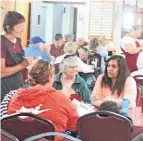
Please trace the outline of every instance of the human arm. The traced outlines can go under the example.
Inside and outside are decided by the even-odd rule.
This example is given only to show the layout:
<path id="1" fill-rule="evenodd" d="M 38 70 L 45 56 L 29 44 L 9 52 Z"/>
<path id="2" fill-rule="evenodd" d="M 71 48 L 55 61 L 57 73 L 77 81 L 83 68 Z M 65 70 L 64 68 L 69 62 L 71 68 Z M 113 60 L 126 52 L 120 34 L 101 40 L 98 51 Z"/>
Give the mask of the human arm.
<path id="1" fill-rule="evenodd" d="M 131 77 L 128 77 L 126 80 L 125 85 L 123 91 L 123 95 L 124 93 L 123 97 L 124 99 L 128 99 L 130 102 L 130 106 L 128 107 L 132 108 L 130 107 L 135 107 L 136 105 L 136 103 L 137 89 L 135 80 Z"/>
<path id="2" fill-rule="evenodd" d="M 134 48 L 132 44 L 130 43 L 129 43 L 125 45 L 125 48 L 128 53 L 133 54 L 139 53 L 139 52 L 143 50 L 143 47 L 140 47 Z"/>
<path id="3" fill-rule="evenodd" d="M 85 82 L 83 78 L 82 79 L 81 77 L 82 81 L 80 85 L 80 92 L 79 92 L 82 98 L 82 101 L 86 103 L 91 103 L 90 96 L 90 91 L 88 87 L 86 82 Z"/>
<path id="4" fill-rule="evenodd" d="M 99 107 L 102 102 L 104 101 L 104 96 L 103 98 L 102 94 L 101 82 L 102 82 L 103 75 L 100 75 L 97 79 L 97 80 L 94 87 L 93 91 L 91 95 L 91 103 L 94 105 Z"/>
<path id="5" fill-rule="evenodd" d="M 6 67 L 5 64 L 5 60 L 6 62 L 5 58 L 0 58 L 1 62 L 1 75 L 2 79 L 4 77 L 10 76 L 16 73 L 17 72 L 18 72 L 24 69 L 28 66 L 28 62 L 25 58 L 22 62 L 22 63 L 16 65 L 11 67 Z"/>

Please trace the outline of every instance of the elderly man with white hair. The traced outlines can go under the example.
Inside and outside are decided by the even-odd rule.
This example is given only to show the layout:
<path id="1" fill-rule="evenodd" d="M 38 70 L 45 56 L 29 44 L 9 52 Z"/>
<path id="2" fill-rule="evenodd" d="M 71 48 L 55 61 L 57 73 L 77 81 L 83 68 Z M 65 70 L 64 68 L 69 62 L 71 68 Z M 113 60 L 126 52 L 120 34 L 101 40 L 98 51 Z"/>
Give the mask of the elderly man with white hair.
<path id="1" fill-rule="evenodd" d="M 56 75 L 55 79 L 54 84 L 53 86 L 58 90 L 62 90 L 64 94 L 72 100 L 75 98 L 76 99 L 80 101 L 82 101 L 86 103 L 90 103 L 90 91 L 86 83 L 83 78 L 80 77 L 78 73 L 78 68 L 80 65 L 80 64 L 79 60 L 77 56 L 73 54 L 74 55 L 69 55 L 65 56 L 63 61 L 61 62 L 59 68 L 60 66 L 60 72 Z"/>

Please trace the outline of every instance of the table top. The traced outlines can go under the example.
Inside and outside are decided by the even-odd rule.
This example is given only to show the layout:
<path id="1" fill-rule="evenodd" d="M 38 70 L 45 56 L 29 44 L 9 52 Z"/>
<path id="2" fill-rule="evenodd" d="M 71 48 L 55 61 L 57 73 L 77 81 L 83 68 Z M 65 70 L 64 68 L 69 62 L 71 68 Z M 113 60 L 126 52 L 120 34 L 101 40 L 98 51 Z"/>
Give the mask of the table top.
<path id="1" fill-rule="evenodd" d="M 143 128 L 143 113 L 141 113 L 141 107 L 136 107 L 129 110 L 129 117 L 131 117 L 133 121 L 133 125 L 136 126 L 142 126 Z"/>
<path id="2" fill-rule="evenodd" d="M 135 126 L 139 126 L 143 127 L 143 113 L 141 111 L 141 107 L 133 107 L 135 108 L 131 108 L 129 111 L 129 116 L 133 121 L 133 125 Z M 77 113 L 78 111 L 79 116 L 82 116 L 89 113 L 97 111 L 97 109 L 93 106 L 87 105 L 87 107 L 79 106 L 77 109 Z"/>

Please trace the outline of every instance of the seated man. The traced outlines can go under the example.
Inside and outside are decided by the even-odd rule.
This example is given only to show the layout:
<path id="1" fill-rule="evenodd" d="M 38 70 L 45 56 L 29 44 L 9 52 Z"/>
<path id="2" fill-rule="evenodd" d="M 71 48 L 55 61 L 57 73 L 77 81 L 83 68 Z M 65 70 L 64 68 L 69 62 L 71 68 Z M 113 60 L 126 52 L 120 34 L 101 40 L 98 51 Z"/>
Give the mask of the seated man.
<path id="1" fill-rule="evenodd" d="M 56 34 L 54 38 L 54 40 L 53 44 L 50 45 L 51 49 L 50 47 L 50 52 L 51 56 L 53 56 L 55 58 L 64 54 L 64 43 L 62 34 Z"/>
<path id="2" fill-rule="evenodd" d="M 53 44 L 50 45 L 50 50 L 49 48 L 50 52 L 50 55 L 55 58 L 56 58 L 64 54 L 64 43 L 62 34 L 56 34 L 54 38 L 54 40 Z M 55 69 L 55 73 L 56 75 L 59 71 L 59 64 L 56 64 L 54 65 Z"/>

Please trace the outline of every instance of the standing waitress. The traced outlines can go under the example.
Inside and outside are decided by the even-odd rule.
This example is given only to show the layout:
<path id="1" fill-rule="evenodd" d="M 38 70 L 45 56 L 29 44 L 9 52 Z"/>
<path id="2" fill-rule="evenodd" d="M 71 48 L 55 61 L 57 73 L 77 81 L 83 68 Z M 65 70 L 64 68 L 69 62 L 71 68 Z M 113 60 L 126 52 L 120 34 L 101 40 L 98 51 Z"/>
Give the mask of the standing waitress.
<path id="1" fill-rule="evenodd" d="M 20 39 L 24 30 L 24 26 L 25 20 L 24 16 L 19 13 L 15 11 L 8 11 L 4 17 L 3 28 L 5 32 L 3 35 L 2 34 L 0 39 L 1 45 L 1 58 L 0 56 L 1 62 L 1 101 L 5 95 L 6 94 L 11 90 L 15 90 L 23 86 L 24 81 L 23 80 L 22 71 L 28 66 L 29 62 L 27 59 L 23 59 L 24 54 L 22 49 L 21 46 Z"/>

